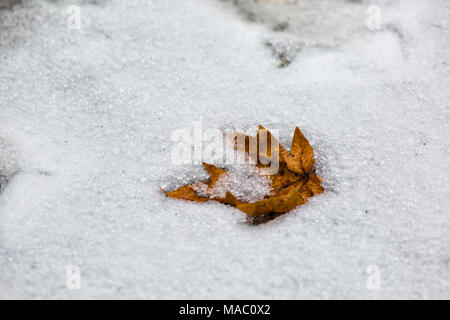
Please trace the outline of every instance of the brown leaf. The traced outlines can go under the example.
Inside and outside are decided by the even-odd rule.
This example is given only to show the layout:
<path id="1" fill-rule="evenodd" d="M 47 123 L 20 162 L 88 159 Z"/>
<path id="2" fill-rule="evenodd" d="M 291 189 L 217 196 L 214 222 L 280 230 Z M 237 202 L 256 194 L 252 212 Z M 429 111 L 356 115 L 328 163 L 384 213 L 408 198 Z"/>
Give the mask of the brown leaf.
<path id="1" fill-rule="evenodd" d="M 269 130 L 265 129 L 263 126 L 259 126 L 256 137 L 254 137 L 241 133 L 233 133 L 234 147 L 238 152 L 245 152 L 250 160 L 259 167 L 264 167 L 270 165 L 270 161 L 274 160 L 276 161 L 283 162 L 285 157 L 289 155 L 288 151 L 284 148 L 279 143 Z M 262 146 L 260 142 L 265 142 Z"/>
<path id="2" fill-rule="evenodd" d="M 261 172 L 270 165 L 270 160 L 278 159 L 279 163 L 278 173 L 270 175 L 273 194 L 261 200 L 251 203 L 244 203 L 240 201 L 228 190 L 224 198 L 214 198 L 197 194 L 193 185 L 186 185 L 165 195 L 173 198 L 201 202 L 212 200 L 231 205 L 236 207 L 247 214 L 252 223 L 258 223 L 265 222 L 279 215 L 287 212 L 304 203 L 311 197 L 324 191 L 320 179 L 313 171 L 315 162 L 313 149 L 306 138 L 297 126 L 295 130 L 290 152 L 283 148 L 271 133 L 260 125 L 255 138 L 241 133 L 233 133 L 235 150 L 246 154 L 247 160 L 251 160 L 255 166 L 261 168 Z M 221 176 L 228 172 L 211 164 L 202 163 L 210 176 L 207 187 L 211 189 Z M 266 136 L 267 147 L 259 144 L 264 140 Z"/>
<path id="3" fill-rule="evenodd" d="M 245 134 L 236 132 L 233 135 L 234 148 L 237 152 L 245 155 L 247 162 L 254 163 L 258 162 L 258 143 L 256 138 Z"/>
<path id="4" fill-rule="evenodd" d="M 280 167 L 276 175 L 271 175 L 270 177 L 272 181 L 272 185 L 275 195 L 279 192 L 284 188 L 289 185 L 300 180 L 305 179 L 303 176 L 301 176 L 294 172 L 289 170 L 286 165 L 285 163 L 280 163 Z"/>
<path id="5" fill-rule="evenodd" d="M 211 199 L 206 197 L 198 195 L 193 186 L 194 185 L 187 185 L 171 192 L 166 192 L 166 195 L 173 198 L 186 200 L 198 202 L 205 202 Z M 208 183 L 208 187 L 213 187 L 215 183 L 222 174 L 227 172 L 226 170 L 218 168 L 211 164 L 203 163 L 203 165 L 210 176 L 210 182 Z"/>
<path id="6" fill-rule="evenodd" d="M 305 185 L 305 193 L 308 192 L 309 197 L 311 197 L 317 194 L 323 193 L 324 189 L 321 184 L 322 179 L 315 174 L 312 174 Z"/>
<path id="7" fill-rule="evenodd" d="M 258 147 L 258 155 L 263 158 L 267 156 L 268 158 L 272 158 L 272 154 L 278 152 L 278 161 L 283 162 L 285 157 L 289 154 L 285 148 L 283 148 L 276 138 L 271 134 L 269 130 L 265 129 L 264 127 L 260 125 L 258 131 L 257 135 Z M 265 150 L 260 145 L 259 147 L 259 143 L 261 140 L 265 141 L 264 140 L 265 135 L 266 136 L 267 142 L 267 150 Z M 272 149 L 272 144 L 274 147 L 273 151 Z M 259 139 L 261 135 L 263 138 Z"/>

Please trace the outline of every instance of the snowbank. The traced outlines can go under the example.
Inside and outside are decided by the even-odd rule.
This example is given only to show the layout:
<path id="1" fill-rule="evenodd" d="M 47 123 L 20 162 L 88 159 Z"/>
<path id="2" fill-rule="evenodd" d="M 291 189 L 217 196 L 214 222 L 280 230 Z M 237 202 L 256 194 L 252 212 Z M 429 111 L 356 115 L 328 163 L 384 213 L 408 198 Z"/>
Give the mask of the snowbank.
<path id="1" fill-rule="evenodd" d="M 0 174 L 10 179 L 0 198 L 0 298 L 402 298 L 450 298 L 450 246 L 449 92 L 450 8 L 448 1 L 304 1 L 309 5 L 304 14 L 295 5 L 277 15 L 263 7 L 234 6 L 230 1 L 196 0 L 144 1 L 29 1 L 0 12 Z M 266 224 L 255 227 L 245 224 L 244 213 L 217 203 L 199 204 L 167 199 L 159 187 L 175 187 L 205 175 L 200 165 L 176 165 L 170 160 L 171 134 L 176 128 L 190 128 L 201 119 L 205 128 L 256 128 L 257 124 L 280 131 L 280 140 L 286 147 L 295 126 L 299 125 L 316 150 L 318 174 L 324 178 L 325 192 L 305 205 Z M 366 9 L 375 3 L 381 10 L 381 30 L 368 30 Z M 81 273 L 81 289 L 72 290 L 67 287 L 67 265 L 77 265 Z M 366 286 L 373 264 L 380 273 L 380 289 Z M 73 29 L 73 6 L 74 2 L 80 7 L 80 29 Z M 280 69 L 280 52 L 289 56 L 290 62 Z"/>

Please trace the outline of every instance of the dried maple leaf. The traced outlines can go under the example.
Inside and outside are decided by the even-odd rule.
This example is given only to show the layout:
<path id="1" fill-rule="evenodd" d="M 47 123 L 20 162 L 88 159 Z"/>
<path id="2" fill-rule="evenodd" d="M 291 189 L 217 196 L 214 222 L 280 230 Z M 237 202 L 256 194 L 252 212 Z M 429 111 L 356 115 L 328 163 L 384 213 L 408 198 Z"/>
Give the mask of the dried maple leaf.
<path id="1" fill-rule="evenodd" d="M 285 192 L 279 194 L 253 203 L 241 204 L 237 206 L 237 208 L 252 217 L 260 215 L 267 214 L 272 212 L 277 213 L 285 213 L 293 209 L 297 206 L 306 202 L 301 195 L 299 191 L 304 182 L 298 182 L 293 184 L 292 184 L 286 188 Z"/>
<path id="2" fill-rule="evenodd" d="M 284 162 L 284 157 L 288 156 L 289 154 L 269 131 L 262 126 L 259 126 L 256 137 L 254 137 L 240 133 L 233 133 L 234 143 L 234 147 L 237 152 L 245 153 L 249 159 L 259 167 L 264 167 L 268 165 L 274 155 L 278 156 L 275 159 L 280 162 Z M 264 142 L 261 147 L 260 142 Z"/>
<path id="3" fill-rule="evenodd" d="M 236 206 L 236 207 L 242 203 L 229 191 L 227 191 L 226 194 L 225 198 L 217 198 L 217 202 L 218 200 L 219 202 L 231 205 Z"/>
<path id="4" fill-rule="evenodd" d="M 304 136 L 300 129 L 296 127 L 293 138 L 292 142 L 291 151 L 284 159 L 289 170 L 299 174 L 303 175 L 307 174 L 311 172 L 314 166 L 315 162 L 314 156 L 314 152 L 312 147 Z"/>
<path id="5" fill-rule="evenodd" d="M 222 174 L 226 173 L 226 170 L 218 168 L 215 166 L 211 164 L 205 163 L 203 163 L 203 165 L 210 176 L 209 188 L 210 187 L 212 187 L 216 182 Z"/>
<path id="6" fill-rule="evenodd" d="M 195 188 L 194 189 L 195 184 L 183 186 L 171 192 L 165 192 L 167 196 L 177 199 L 179 199 L 200 202 L 205 202 L 213 199 L 203 196 L 199 195 Z M 211 164 L 203 163 L 203 165 L 210 176 L 210 180 L 208 184 L 208 188 L 212 188 L 222 174 L 226 173 L 226 170 L 218 168 Z M 234 202 L 230 196 L 224 198 L 224 201 Z"/>
<path id="7" fill-rule="evenodd" d="M 244 154 L 246 159 L 250 159 L 255 166 L 259 168 L 262 173 L 269 161 L 276 159 L 279 163 L 278 172 L 269 176 L 273 193 L 258 201 L 252 202 L 241 201 L 233 195 L 230 191 L 226 191 L 225 197 L 212 196 L 198 192 L 198 183 L 184 186 L 172 192 L 166 192 L 166 195 L 173 198 L 201 202 L 212 200 L 231 205 L 246 213 L 253 224 L 267 221 L 279 215 L 287 212 L 304 203 L 311 197 L 324 191 L 319 177 L 313 171 L 315 162 L 313 149 L 306 138 L 297 126 L 295 130 L 290 152 L 283 148 L 271 133 L 260 125 L 256 137 L 249 136 L 241 133 L 234 133 L 233 137 L 235 150 Z M 210 164 L 202 163 L 209 174 L 210 178 L 207 184 L 203 183 L 207 190 L 211 190 L 217 182 L 227 171 Z M 262 147 L 259 142 L 265 142 Z"/>
<path id="8" fill-rule="evenodd" d="M 193 201 L 200 202 L 205 202 L 209 200 L 209 198 L 203 197 L 198 195 L 192 186 L 193 185 L 188 185 L 178 188 L 178 189 L 171 192 L 166 192 L 166 195 L 173 198 L 178 199 Z"/>

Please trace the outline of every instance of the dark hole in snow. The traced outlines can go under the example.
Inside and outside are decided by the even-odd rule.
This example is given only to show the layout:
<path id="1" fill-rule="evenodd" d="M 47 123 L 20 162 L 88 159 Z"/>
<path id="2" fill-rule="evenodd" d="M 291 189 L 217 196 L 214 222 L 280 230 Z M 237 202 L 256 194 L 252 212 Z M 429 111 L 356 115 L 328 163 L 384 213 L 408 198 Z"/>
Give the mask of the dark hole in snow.
<path id="1" fill-rule="evenodd" d="M 3 9 L 12 9 L 13 6 L 22 2 L 21 0 L 0 0 L 0 10 Z"/>

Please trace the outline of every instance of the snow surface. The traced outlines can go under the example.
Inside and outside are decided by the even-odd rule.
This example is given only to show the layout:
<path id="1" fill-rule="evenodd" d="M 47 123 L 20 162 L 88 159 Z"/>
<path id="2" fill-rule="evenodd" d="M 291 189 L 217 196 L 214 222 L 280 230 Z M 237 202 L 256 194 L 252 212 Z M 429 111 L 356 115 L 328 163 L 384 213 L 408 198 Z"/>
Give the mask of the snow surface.
<path id="1" fill-rule="evenodd" d="M 0 11 L 0 183 L 4 189 L 0 197 L 0 299 L 23 298 L 279 298 L 450 298 L 450 143 L 448 138 L 450 118 L 450 2 L 445 0 L 339 1 L 299 1 L 288 9 L 268 10 L 266 4 L 252 5 L 215 0 L 125 1 L 116 0 L 74 1 L 23 1 Z M 257 128 L 258 123 L 279 131 L 282 144 L 288 147 L 294 128 L 299 125 L 316 150 L 318 175 L 324 178 L 325 193 L 267 224 L 252 226 L 245 223 L 245 213 L 215 202 L 200 204 L 166 198 L 159 188 L 178 186 L 208 176 L 200 165 L 176 165 L 170 158 L 172 130 L 193 127 L 200 119 L 206 128 Z M 81 289 L 71 291 L 66 285 L 66 265 L 78 265 L 81 271 Z M 381 8 L 382 30 L 366 29 L 367 7 L 374 4 Z M 67 28 L 67 6 L 77 3 L 81 9 L 81 30 Z M 371 264 L 379 267 L 381 283 L 377 291 L 366 285 Z M 280 54 L 293 62 L 279 69 Z"/>

